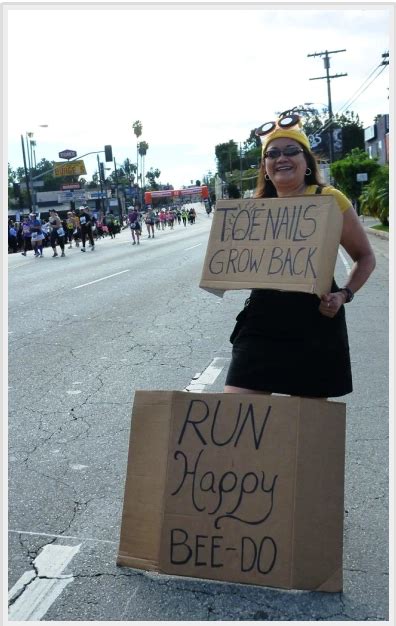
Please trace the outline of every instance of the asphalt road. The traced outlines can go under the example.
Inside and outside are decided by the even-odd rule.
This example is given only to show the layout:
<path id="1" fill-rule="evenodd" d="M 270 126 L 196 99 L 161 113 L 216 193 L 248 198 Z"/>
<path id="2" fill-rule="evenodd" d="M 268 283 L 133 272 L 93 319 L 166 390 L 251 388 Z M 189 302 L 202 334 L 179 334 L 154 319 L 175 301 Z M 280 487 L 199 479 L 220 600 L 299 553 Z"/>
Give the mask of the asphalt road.
<path id="1" fill-rule="evenodd" d="M 132 403 L 135 389 L 187 389 L 199 385 L 209 391 L 221 391 L 230 356 L 229 335 L 247 292 L 229 292 L 221 299 L 198 288 L 211 220 L 200 208 L 196 225 L 160 232 L 154 241 L 144 237 L 140 246 L 132 246 L 129 231 L 124 231 L 114 240 L 100 240 L 94 252 L 81 253 L 78 249 L 66 250 L 67 258 L 52 258 L 48 248 L 44 260 L 9 254 L 9 560 L 10 620 L 75 621 L 197 620 L 320 621 L 382 621 L 388 619 L 388 241 L 369 235 L 378 259 L 375 274 L 347 308 L 355 392 L 343 399 L 347 404 L 347 435 L 344 548 L 344 590 L 342 594 L 290 591 L 169 576 L 116 567 Z M 342 284 L 351 262 L 344 252 L 337 260 L 336 279 Z M 211 383 L 201 375 L 213 370 L 214 358 L 221 372 Z"/>

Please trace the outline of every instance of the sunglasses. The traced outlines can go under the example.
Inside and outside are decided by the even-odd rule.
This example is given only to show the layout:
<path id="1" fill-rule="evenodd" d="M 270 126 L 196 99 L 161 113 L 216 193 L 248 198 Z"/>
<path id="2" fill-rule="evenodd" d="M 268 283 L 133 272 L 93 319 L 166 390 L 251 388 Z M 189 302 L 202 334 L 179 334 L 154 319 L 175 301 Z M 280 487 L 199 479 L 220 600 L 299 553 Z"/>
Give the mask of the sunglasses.
<path id="1" fill-rule="evenodd" d="M 274 160 L 278 158 L 282 155 L 286 157 L 292 157 L 296 156 L 301 153 L 305 151 L 301 148 L 296 147 L 298 146 L 290 146 L 283 149 L 273 148 L 267 151 L 263 155 L 264 159 L 266 158 Z"/>
<path id="2" fill-rule="evenodd" d="M 296 114 L 292 114 L 288 115 L 281 116 L 277 121 L 272 121 L 264 123 L 260 127 L 255 130 L 255 135 L 259 137 L 265 136 L 270 133 L 276 128 L 281 129 L 285 129 L 290 128 L 299 124 L 300 120 L 300 116 Z"/>

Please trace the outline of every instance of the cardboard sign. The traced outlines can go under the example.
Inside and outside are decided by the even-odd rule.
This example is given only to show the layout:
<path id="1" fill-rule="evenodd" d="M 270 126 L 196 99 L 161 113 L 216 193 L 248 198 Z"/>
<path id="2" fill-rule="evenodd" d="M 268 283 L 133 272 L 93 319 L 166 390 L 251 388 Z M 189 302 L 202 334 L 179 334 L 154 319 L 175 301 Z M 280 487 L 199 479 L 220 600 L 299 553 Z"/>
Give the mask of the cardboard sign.
<path id="1" fill-rule="evenodd" d="M 298 397 L 165 391 L 137 391 L 134 402 L 118 561 L 118 565 L 178 575 L 286 588 L 334 591 L 342 590 L 343 505 L 344 481 L 345 404 Z"/>
<path id="2" fill-rule="evenodd" d="M 223 200 L 217 201 L 200 283 L 200 287 L 221 296 L 227 290 L 261 288 L 315 293 L 319 296 L 330 291 L 341 234 L 343 221 L 342 214 L 333 196 L 327 195 L 309 195 L 284 198 L 274 198 Z"/>

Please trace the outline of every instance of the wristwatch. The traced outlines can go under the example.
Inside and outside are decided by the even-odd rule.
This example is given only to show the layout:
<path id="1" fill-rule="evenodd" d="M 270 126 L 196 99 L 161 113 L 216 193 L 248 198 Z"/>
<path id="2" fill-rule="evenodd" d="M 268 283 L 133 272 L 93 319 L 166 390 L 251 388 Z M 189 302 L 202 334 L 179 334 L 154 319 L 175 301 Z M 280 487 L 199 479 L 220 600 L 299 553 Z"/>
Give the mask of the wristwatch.
<path id="1" fill-rule="evenodd" d="M 349 287 L 344 287 L 340 289 L 340 291 L 345 293 L 345 303 L 348 303 L 352 301 L 354 297 L 354 293 L 352 291 Z"/>

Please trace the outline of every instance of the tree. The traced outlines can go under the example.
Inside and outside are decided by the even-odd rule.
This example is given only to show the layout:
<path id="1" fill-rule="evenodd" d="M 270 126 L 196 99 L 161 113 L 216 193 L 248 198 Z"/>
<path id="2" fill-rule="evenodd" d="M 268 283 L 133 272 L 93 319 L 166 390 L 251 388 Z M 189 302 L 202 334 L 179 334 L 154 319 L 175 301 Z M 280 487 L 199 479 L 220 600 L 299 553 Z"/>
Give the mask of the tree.
<path id="1" fill-rule="evenodd" d="M 135 180 L 135 175 L 137 171 L 137 166 L 136 164 L 131 162 L 129 158 L 124 159 L 123 168 L 123 173 L 127 179 L 130 185 L 134 185 L 133 184 Z M 121 178 L 124 176 L 120 176 Z"/>
<path id="2" fill-rule="evenodd" d="M 144 141 L 140 141 L 138 145 L 138 150 L 141 157 L 141 165 L 142 179 L 144 182 L 145 156 L 149 147 L 148 143 Z"/>
<path id="3" fill-rule="evenodd" d="M 380 167 L 376 159 L 371 159 L 365 151 L 355 147 L 346 157 L 331 164 L 330 170 L 335 182 L 342 192 L 357 204 L 361 191 L 361 183 L 357 181 L 357 173 L 367 173 L 369 181 L 374 176 Z"/>
<path id="4" fill-rule="evenodd" d="M 136 120 L 132 125 L 133 130 L 135 135 L 138 141 L 139 138 L 142 134 L 142 124 L 140 120 Z M 139 179 L 138 170 L 138 165 L 139 147 L 139 143 L 137 140 L 137 152 L 136 173 L 136 177 L 137 183 Z"/>
<path id="5" fill-rule="evenodd" d="M 35 167 L 31 169 L 30 173 L 33 180 L 36 179 L 44 182 L 44 186 L 40 188 L 40 191 L 56 191 L 60 189 L 62 185 L 75 182 L 78 182 L 78 176 L 71 176 L 55 177 L 53 169 L 55 162 L 43 158 Z M 15 179 L 19 182 L 26 183 L 25 169 L 22 167 L 17 167 L 15 174 Z"/>
<path id="6" fill-rule="evenodd" d="M 333 160 L 341 159 L 354 148 L 364 149 L 364 132 L 363 125 L 359 118 L 359 116 L 352 111 L 347 111 L 344 113 L 334 115 L 332 123 L 333 133 L 333 143 L 334 155 Z M 328 122 L 329 120 L 326 108 L 319 109 L 303 105 L 295 107 L 296 112 L 302 116 L 303 120 L 303 127 L 305 132 L 309 138 L 313 152 L 320 158 L 325 159 L 329 159 L 329 139 Z"/>
<path id="7" fill-rule="evenodd" d="M 155 179 L 160 177 L 161 173 L 161 172 L 157 167 L 156 169 L 150 168 L 150 170 L 146 173 L 146 177 L 149 182 L 149 183 L 151 190 L 156 190 L 160 187 L 159 186 Z"/>
<path id="8" fill-rule="evenodd" d="M 17 177 L 16 173 L 12 168 L 9 162 L 8 165 L 8 187 L 10 187 L 12 186 L 14 182 L 16 182 Z"/>
<path id="9" fill-rule="evenodd" d="M 215 148 L 215 155 L 217 159 L 218 168 L 218 172 L 221 177 L 224 178 L 226 172 L 231 172 L 235 169 L 239 169 L 239 152 L 238 147 L 235 141 L 231 140 L 229 142 L 216 145 Z"/>

